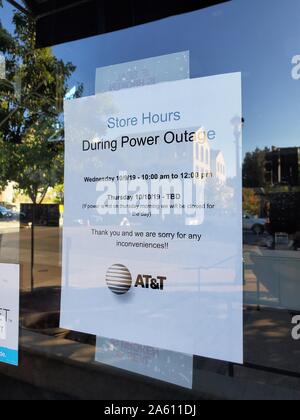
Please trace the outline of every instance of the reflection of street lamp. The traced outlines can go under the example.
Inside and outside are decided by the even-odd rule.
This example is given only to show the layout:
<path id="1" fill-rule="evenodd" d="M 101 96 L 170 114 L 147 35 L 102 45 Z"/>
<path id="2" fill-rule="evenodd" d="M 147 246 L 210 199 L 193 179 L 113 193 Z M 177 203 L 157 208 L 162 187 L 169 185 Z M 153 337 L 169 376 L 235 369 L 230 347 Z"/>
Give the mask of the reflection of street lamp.
<path id="1" fill-rule="evenodd" d="M 282 180 L 282 165 L 281 154 L 281 150 L 279 147 L 278 152 L 278 181 L 279 185 L 281 184 Z"/>
<path id="2" fill-rule="evenodd" d="M 236 132 L 240 133 L 244 123 L 244 119 L 238 116 L 236 116 L 231 120 L 231 124 L 232 124 L 234 128 L 234 132 Z"/>
<path id="3" fill-rule="evenodd" d="M 271 165 L 272 163 L 271 172 L 271 185 L 274 186 L 276 177 L 276 171 L 277 173 L 277 184 L 281 186 L 282 180 L 282 160 L 281 149 L 273 146 L 272 151 L 272 156 Z M 268 162 L 265 163 L 268 164 Z"/>

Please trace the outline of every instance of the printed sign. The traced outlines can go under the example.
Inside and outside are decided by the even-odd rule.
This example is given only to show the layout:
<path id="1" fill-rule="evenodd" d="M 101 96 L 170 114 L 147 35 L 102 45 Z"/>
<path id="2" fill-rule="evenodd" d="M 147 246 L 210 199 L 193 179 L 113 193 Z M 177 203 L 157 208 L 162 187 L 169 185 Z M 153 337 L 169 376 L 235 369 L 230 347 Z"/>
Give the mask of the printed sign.
<path id="1" fill-rule="evenodd" d="M 155 348 L 137 344 L 113 340 L 101 337 L 97 337 L 96 350 L 96 361 L 102 363 L 122 369 L 191 389 L 193 385 L 193 355 L 188 355 Z M 190 56 L 189 51 L 157 57 L 153 57 L 142 60 L 132 62 L 124 63 L 102 68 L 98 68 L 96 72 L 96 84 L 95 88 L 96 94 L 114 90 L 120 90 L 123 88 L 128 88 L 190 78 Z"/>
<path id="2" fill-rule="evenodd" d="M 66 143 L 66 154 L 62 308 L 61 323 L 62 327 L 95 335 L 171 351 L 242 363 L 243 356 L 242 287 L 242 186 L 240 150 L 242 113 L 241 108 L 241 73 L 234 73 L 204 78 L 178 81 L 106 93 L 65 103 Z"/>
<path id="3" fill-rule="evenodd" d="M 1 289 L 0 298 L 0 362 L 18 366 L 18 354 L 19 332 L 19 265 L 4 264 L 0 264 L 0 291 Z"/>

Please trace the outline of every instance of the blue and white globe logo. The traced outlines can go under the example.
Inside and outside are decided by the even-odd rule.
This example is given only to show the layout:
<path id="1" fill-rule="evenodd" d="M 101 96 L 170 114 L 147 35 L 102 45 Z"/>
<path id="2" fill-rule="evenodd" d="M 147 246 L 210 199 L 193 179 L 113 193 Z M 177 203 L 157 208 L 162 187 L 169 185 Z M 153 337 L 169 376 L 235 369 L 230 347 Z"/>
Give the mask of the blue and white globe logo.
<path id="1" fill-rule="evenodd" d="M 109 288 L 114 294 L 119 295 L 123 295 L 127 293 L 131 289 L 132 285 L 132 277 L 130 272 L 126 266 L 120 264 L 116 264 L 111 266 L 107 272 L 106 277 L 106 281 Z"/>

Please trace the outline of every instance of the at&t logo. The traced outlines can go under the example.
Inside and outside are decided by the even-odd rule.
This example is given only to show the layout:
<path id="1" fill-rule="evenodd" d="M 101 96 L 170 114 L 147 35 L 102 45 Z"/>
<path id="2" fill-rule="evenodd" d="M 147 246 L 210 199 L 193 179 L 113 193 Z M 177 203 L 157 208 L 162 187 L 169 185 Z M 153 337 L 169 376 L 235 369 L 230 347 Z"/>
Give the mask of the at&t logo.
<path id="1" fill-rule="evenodd" d="M 106 276 L 106 282 L 110 290 L 115 294 L 119 295 L 123 295 L 130 291 L 133 285 L 133 279 L 131 274 L 127 267 L 123 265 L 119 264 L 115 264 L 108 269 Z M 153 275 L 138 274 L 134 283 L 134 288 L 140 288 L 152 290 L 162 291 L 164 290 L 165 282 L 168 279 L 164 276 L 159 276 L 153 277 Z"/>

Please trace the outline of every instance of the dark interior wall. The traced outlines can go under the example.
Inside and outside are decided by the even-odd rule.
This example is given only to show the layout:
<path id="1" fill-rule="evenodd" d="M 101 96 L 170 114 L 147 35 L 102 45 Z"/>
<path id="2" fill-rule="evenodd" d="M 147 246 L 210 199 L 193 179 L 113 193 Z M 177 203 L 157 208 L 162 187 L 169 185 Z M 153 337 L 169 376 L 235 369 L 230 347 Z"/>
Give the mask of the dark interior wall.
<path id="1" fill-rule="evenodd" d="M 39 387 L 34 386 L 0 374 L 0 384 L 1 392 L 0 401 L 53 401 L 51 400 L 58 401 L 72 400 L 72 398 L 70 397 L 55 393 Z"/>
<path id="2" fill-rule="evenodd" d="M 170 16 L 187 12 L 211 6 L 232 0 L 121 0 L 83 0 L 79 1 L 63 0 L 56 1 L 52 0 L 48 0 L 41 2 L 37 0 L 27 0 L 28 6 L 37 19 L 37 47 L 44 47 L 118 30 L 164 18 Z"/>

